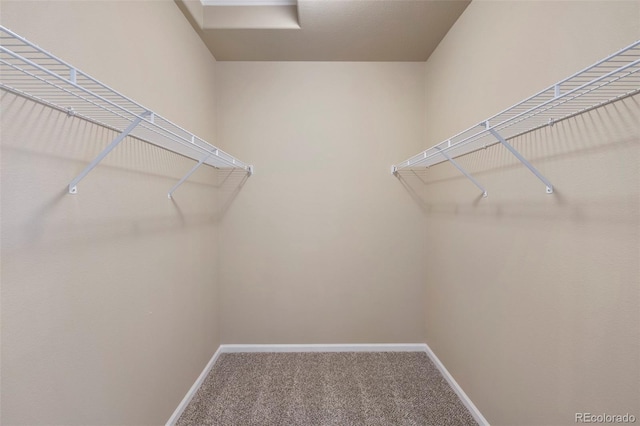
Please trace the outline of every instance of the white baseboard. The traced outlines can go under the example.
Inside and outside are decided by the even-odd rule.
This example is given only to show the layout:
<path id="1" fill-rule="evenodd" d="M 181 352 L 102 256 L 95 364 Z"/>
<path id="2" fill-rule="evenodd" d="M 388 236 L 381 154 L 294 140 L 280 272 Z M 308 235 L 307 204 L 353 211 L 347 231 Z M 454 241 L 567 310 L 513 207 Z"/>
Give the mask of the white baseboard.
<path id="1" fill-rule="evenodd" d="M 435 365 L 465 406 L 476 421 L 481 426 L 489 426 L 489 424 L 482 414 L 445 367 L 426 343 L 423 345 L 423 349 Z"/>
<path id="2" fill-rule="evenodd" d="M 221 352 L 226 353 L 259 352 L 420 352 L 424 351 L 424 344 L 416 343 L 411 344 L 272 344 L 235 344 L 221 345 Z"/>
<path id="3" fill-rule="evenodd" d="M 408 344 L 272 344 L 225 344 L 220 346 L 174 412 L 165 426 L 173 426 L 181 415 L 209 373 L 221 353 L 274 352 L 425 352 L 440 372 L 480 426 L 489 426 L 488 422 L 426 343 L 412 343 Z"/>
<path id="4" fill-rule="evenodd" d="M 173 413 L 169 420 L 167 421 L 166 426 L 171 426 L 175 425 L 177 421 L 192 399 L 208 375 L 220 354 L 222 354 L 221 347 L 219 347 L 208 362 L 203 370 L 180 403 Z"/>

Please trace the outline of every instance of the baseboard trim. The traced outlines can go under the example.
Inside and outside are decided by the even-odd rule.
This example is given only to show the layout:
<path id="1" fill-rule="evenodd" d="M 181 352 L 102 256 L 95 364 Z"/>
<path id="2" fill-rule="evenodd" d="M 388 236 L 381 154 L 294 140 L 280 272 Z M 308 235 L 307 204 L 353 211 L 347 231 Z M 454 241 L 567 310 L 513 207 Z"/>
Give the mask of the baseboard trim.
<path id="1" fill-rule="evenodd" d="M 213 366 L 222 352 L 220 347 L 219 347 L 208 362 L 203 370 L 180 403 L 167 422 L 165 426 L 174 426 L 179 418 L 190 402 L 206 378 L 213 367 Z"/>
<path id="2" fill-rule="evenodd" d="M 177 421 L 213 367 L 220 354 L 225 353 L 270 352 L 425 352 L 445 379 L 480 426 L 490 426 L 485 418 L 431 349 L 426 343 L 410 343 L 408 344 L 224 344 L 219 347 L 167 422 L 165 426 L 173 426 Z"/>
<path id="3" fill-rule="evenodd" d="M 427 344 L 423 344 L 423 350 L 424 350 L 457 395 L 461 401 L 469 411 L 473 417 L 480 426 L 490 426 L 488 422 L 479 410 L 456 381 L 446 368 Z"/>
<path id="4" fill-rule="evenodd" d="M 224 353 L 261 352 L 420 352 L 424 351 L 424 344 L 416 343 L 408 344 L 229 344 L 221 345 L 220 350 Z"/>

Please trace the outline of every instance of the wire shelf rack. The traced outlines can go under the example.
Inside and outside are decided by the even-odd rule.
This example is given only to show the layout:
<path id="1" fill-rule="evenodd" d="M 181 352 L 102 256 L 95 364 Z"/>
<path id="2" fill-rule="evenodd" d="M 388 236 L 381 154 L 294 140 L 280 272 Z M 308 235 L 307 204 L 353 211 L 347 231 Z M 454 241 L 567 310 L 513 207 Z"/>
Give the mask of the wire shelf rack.
<path id="1" fill-rule="evenodd" d="M 12 92 L 48 106 L 122 133 L 111 148 L 101 154 L 92 168 L 117 144 L 128 135 L 197 161 L 197 165 L 179 182 L 180 184 L 193 173 L 198 166 L 204 164 L 221 169 L 240 169 L 252 174 L 253 167 L 210 144 L 204 140 L 88 75 L 8 29 L 0 25 L 0 88 Z M 70 193 L 76 193 L 75 186 L 84 175 L 70 184 Z"/>
<path id="2" fill-rule="evenodd" d="M 391 170 L 394 174 L 402 170 L 414 170 L 432 166 L 449 160 L 457 167 L 454 158 L 482 149 L 497 143 L 504 143 L 510 150 L 514 149 L 505 141 L 515 137 L 605 105 L 640 92 L 640 39 L 630 45 L 567 78 L 446 140 L 393 166 Z M 547 192 L 553 192 L 551 184 L 532 170 L 547 186 Z M 532 168 L 531 164 L 525 163 L 526 167 Z M 517 152 L 511 151 L 521 160 Z"/>

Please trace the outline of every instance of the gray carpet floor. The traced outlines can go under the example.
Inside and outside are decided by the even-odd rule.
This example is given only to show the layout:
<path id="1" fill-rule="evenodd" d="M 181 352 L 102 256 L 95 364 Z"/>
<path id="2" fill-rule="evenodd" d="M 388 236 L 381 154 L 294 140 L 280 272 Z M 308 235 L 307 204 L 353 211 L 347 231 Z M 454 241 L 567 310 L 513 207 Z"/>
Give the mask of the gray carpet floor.
<path id="1" fill-rule="evenodd" d="M 238 353 L 221 355 L 203 384 L 179 419 L 177 425 L 366 425 L 477 425 L 475 421 L 426 354 L 422 352 L 343 352 L 339 353 Z"/>

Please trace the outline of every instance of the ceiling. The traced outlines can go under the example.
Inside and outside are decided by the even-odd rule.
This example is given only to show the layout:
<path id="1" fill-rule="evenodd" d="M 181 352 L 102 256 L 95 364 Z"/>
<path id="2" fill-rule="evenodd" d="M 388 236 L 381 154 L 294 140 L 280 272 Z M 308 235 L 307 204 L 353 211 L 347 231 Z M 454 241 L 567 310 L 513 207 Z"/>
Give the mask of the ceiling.
<path id="1" fill-rule="evenodd" d="M 425 61 L 472 0 L 298 0 L 185 0 L 175 0 L 181 9 L 217 60 L 222 61 Z"/>

